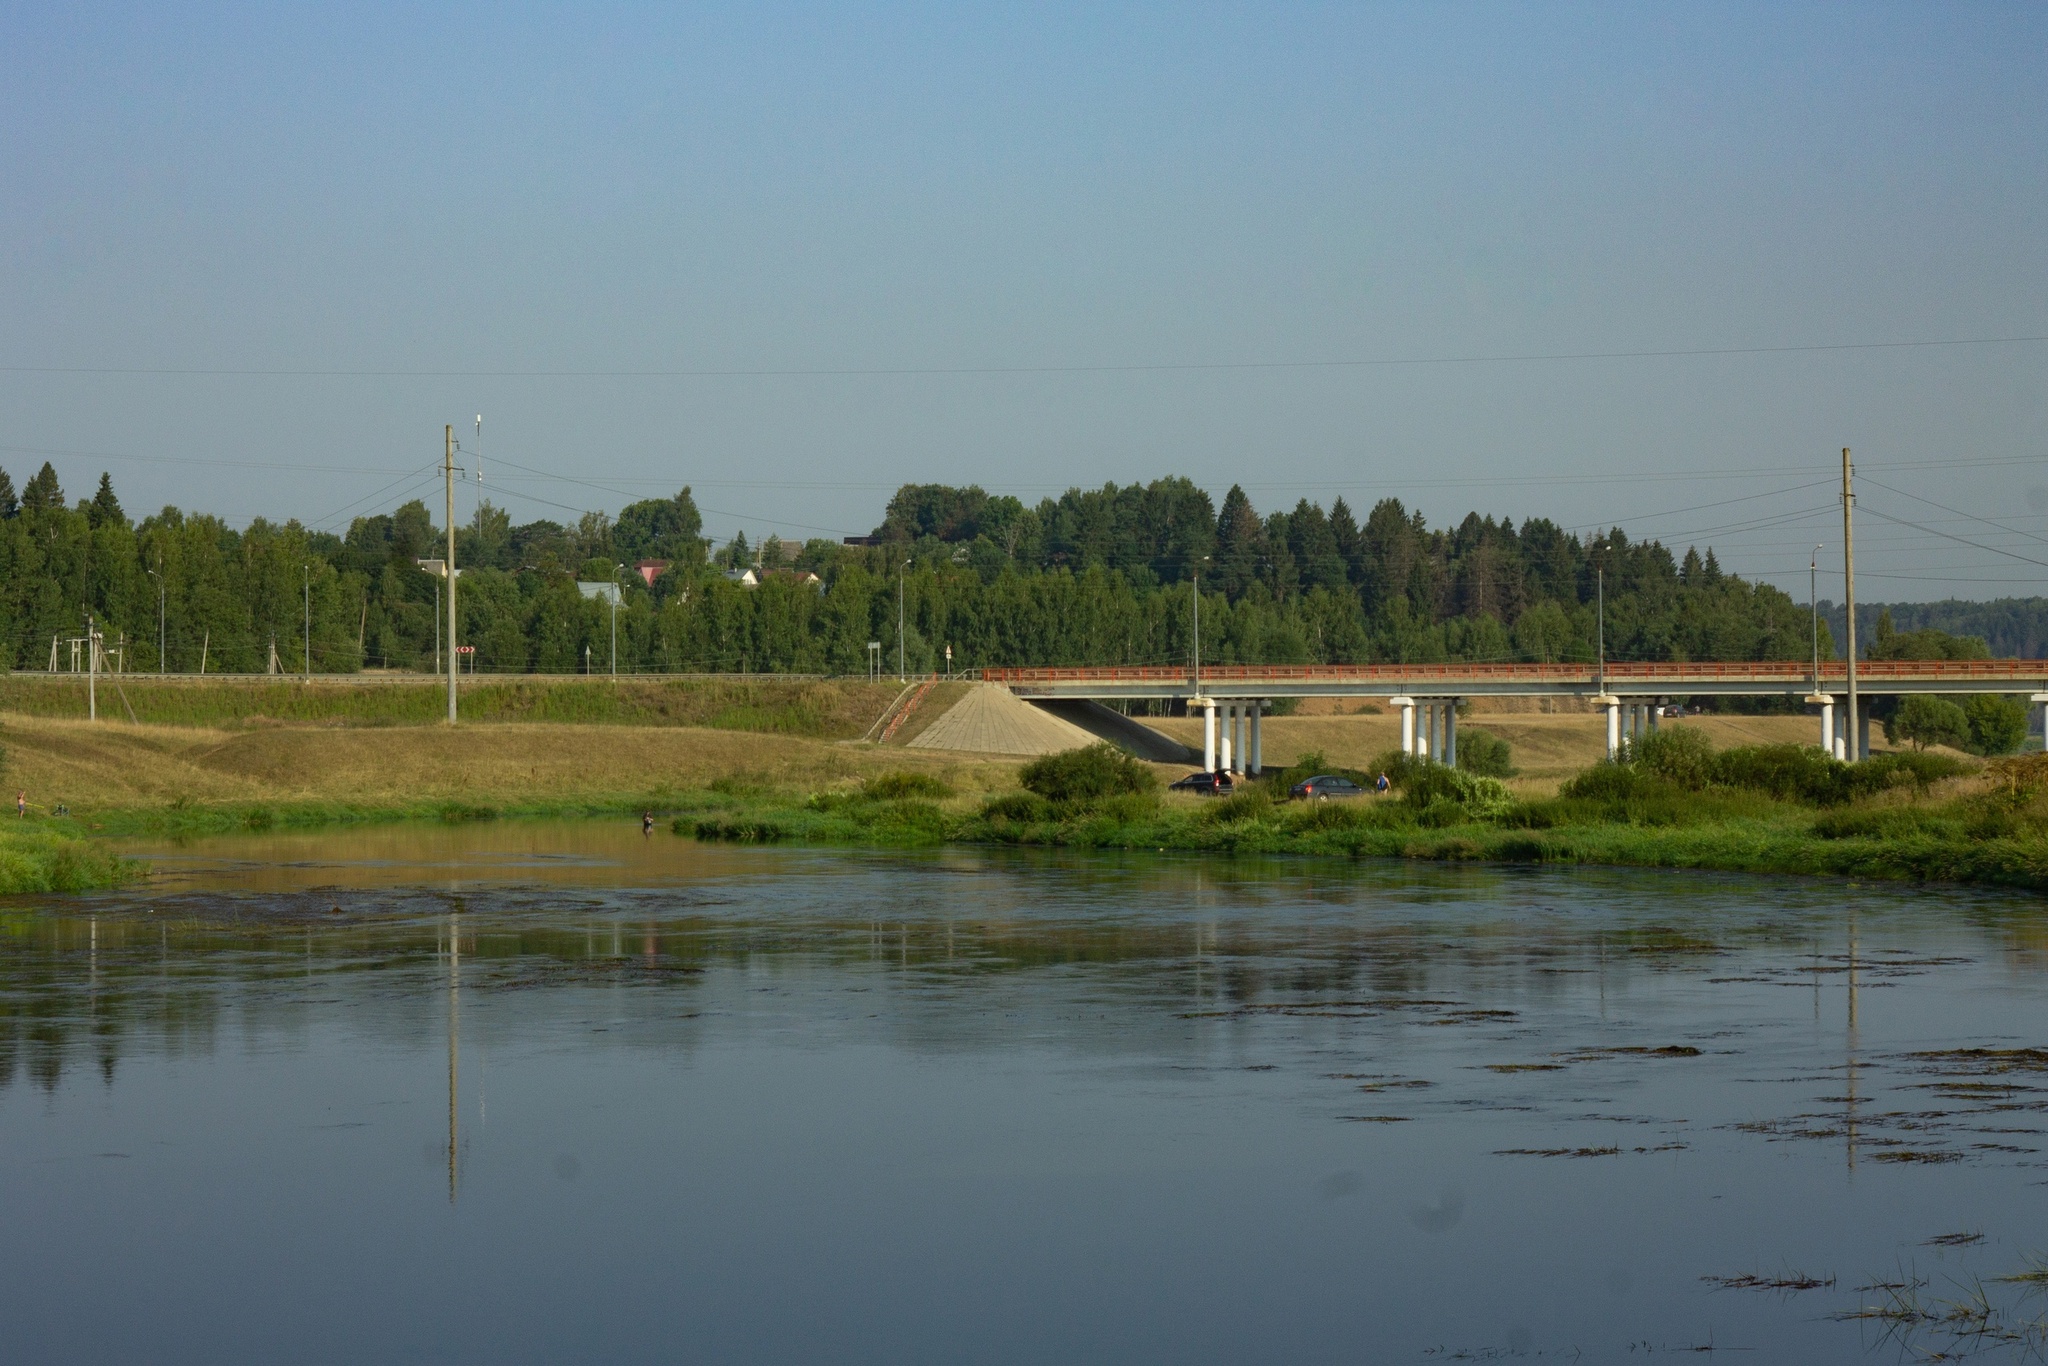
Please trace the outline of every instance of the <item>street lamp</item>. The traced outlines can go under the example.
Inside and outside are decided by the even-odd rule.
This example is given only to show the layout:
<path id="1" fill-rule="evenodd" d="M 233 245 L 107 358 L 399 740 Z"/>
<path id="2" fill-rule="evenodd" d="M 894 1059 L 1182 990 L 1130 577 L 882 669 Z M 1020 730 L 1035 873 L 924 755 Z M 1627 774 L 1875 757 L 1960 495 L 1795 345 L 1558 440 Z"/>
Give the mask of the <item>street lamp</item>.
<path id="1" fill-rule="evenodd" d="M 310 683 L 310 564 L 302 565 L 304 577 L 304 645 L 303 668 L 305 680 Z"/>
<path id="2" fill-rule="evenodd" d="M 1596 673 L 1597 693 L 1602 696 L 1607 695 L 1604 681 L 1605 659 L 1604 634 L 1604 556 L 1608 547 L 1603 541 L 1595 543 L 1596 559 L 1596 616 L 1597 660 Z"/>
<path id="3" fill-rule="evenodd" d="M 904 573 L 911 564 L 912 560 L 905 560 L 899 567 L 899 682 L 907 681 L 905 662 L 905 620 L 904 605 L 905 595 L 904 582 Z"/>
<path id="4" fill-rule="evenodd" d="M 154 577 L 158 578 L 160 590 L 159 657 L 159 673 L 161 678 L 165 673 L 165 644 L 166 596 L 163 575 L 157 570 L 146 569 L 145 572 Z"/>

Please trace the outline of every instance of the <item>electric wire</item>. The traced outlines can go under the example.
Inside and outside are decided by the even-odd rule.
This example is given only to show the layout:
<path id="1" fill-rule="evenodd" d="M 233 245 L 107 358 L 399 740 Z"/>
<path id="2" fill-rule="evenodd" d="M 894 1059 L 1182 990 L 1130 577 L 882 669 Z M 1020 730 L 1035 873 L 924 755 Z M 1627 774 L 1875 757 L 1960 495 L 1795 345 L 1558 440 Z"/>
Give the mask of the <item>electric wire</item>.
<path id="1" fill-rule="evenodd" d="M 0 373 L 156 377 L 336 378 L 409 379 L 670 379 L 956 377 L 1032 375 L 1243 372 L 1356 369 L 1449 365 L 1505 364 L 1833 353 L 2029 344 L 2048 341 L 2048 335 L 1900 340 L 1894 341 L 1540 353 L 1512 353 L 1332 359 L 1196 362 L 1138 362 L 1054 365 L 899 367 L 825 367 L 609 370 L 587 369 L 357 369 L 204 367 L 0 366 Z"/>

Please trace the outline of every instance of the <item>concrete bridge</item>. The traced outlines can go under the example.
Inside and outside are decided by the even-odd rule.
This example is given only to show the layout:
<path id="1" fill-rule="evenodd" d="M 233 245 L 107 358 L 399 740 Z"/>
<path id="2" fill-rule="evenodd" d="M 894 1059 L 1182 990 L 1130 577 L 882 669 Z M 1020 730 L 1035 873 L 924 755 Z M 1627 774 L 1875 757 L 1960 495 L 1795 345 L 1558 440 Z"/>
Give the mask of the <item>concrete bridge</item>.
<path id="1" fill-rule="evenodd" d="M 1793 697 L 1820 709 L 1818 744 L 1841 758 L 1869 755 L 1869 715 L 1860 707 L 1853 738 L 1837 698 L 1847 695 L 1847 664 L 1837 660 L 1815 667 L 1801 662 L 1532 664 L 1222 665 L 1192 670 L 1168 666 L 983 669 L 982 677 L 1028 699 L 1175 700 L 1204 716 L 1204 767 L 1260 772 L 1260 717 L 1274 698 L 1347 697 L 1380 699 L 1401 712 L 1402 749 L 1449 763 L 1456 762 L 1456 702 L 1468 697 L 1545 697 L 1582 699 L 1605 713 L 1609 757 L 1635 736 L 1654 731 L 1666 700 L 1707 696 Z M 2048 695 L 2048 659 L 2047 660 L 1867 661 L 1857 664 L 1858 695 L 1949 694 L 2027 694 L 2038 726 Z"/>

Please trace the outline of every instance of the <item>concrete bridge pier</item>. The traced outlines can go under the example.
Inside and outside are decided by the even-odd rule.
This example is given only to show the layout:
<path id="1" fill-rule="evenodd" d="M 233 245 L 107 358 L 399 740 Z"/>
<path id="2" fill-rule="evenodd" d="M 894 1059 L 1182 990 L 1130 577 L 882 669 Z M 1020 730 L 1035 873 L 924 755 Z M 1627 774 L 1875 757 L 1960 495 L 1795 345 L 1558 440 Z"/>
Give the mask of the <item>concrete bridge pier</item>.
<path id="1" fill-rule="evenodd" d="M 1388 698 L 1389 704 L 1400 711 L 1400 746 L 1402 754 L 1412 756 L 1416 751 L 1416 701 L 1411 697 L 1398 695 Z"/>
<path id="2" fill-rule="evenodd" d="M 1223 719 L 1216 769 L 1230 773 L 1235 771 L 1235 735 L 1238 705 L 1235 701 L 1226 701 L 1223 705 Z"/>
<path id="3" fill-rule="evenodd" d="M 1620 752 L 1622 743 L 1620 710 L 1621 702 L 1619 698 L 1604 694 L 1593 697 L 1592 701 L 1595 706 L 1605 710 L 1606 756 L 1610 761 L 1617 758 Z"/>
<path id="4" fill-rule="evenodd" d="M 1203 737 L 1203 772 L 1215 772 L 1217 765 L 1217 724 L 1216 707 L 1213 699 L 1191 698 L 1190 706 L 1199 706 L 1202 711 L 1204 720 Z"/>
<path id="5" fill-rule="evenodd" d="M 1261 718 L 1266 705 L 1264 698 L 1250 702 L 1249 732 L 1248 737 L 1248 773 L 1258 777 L 1262 772 Z"/>
<path id="6" fill-rule="evenodd" d="M 1832 756 L 1836 753 L 1835 738 L 1834 702 L 1832 695 L 1816 693 L 1803 698 L 1805 704 L 1819 707 L 1820 723 L 1820 746 L 1824 752 Z"/>
<path id="7" fill-rule="evenodd" d="M 1457 762 L 1457 699 L 1451 698 L 1442 701 L 1442 742 L 1440 760 L 1448 766 L 1455 767 Z"/>
<path id="8" fill-rule="evenodd" d="M 2030 695 L 2030 732 L 2040 733 L 2044 739 L 2044 749 L 2048 749 L 2048 693 L 2035 693 Z"/>

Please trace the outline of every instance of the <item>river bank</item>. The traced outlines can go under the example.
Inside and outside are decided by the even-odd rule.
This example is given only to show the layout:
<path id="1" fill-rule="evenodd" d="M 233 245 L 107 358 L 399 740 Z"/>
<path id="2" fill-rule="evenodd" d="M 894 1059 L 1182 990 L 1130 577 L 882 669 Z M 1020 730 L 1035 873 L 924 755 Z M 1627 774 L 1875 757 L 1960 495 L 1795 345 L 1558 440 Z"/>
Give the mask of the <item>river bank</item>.
<path id="1" fill-rule="evenodd" d="M 1452 794 L 1311 804 L 1284 802 L 1284 780 L 1222 802 L 1156 791 L 1084 802 L 1048 802 L 1019 787 L 1019 761 L 683 726 L 541 725 L 202 728 L 82 722 L 14 715 L 4 725 L 8 784 L 31 792 L 31 819 L 0 837 L 0 893 L 75 891 L 118 885 L 146 871 L 108 848 L 107 840 L 315 830 L 397 822 L 455 823 L 536 817 L 632 820 L 653 811 L 664 829 L 698 840 L 904 847 L 945 843 L 1447 861 L 1605 865 L 1974 883 L 2048 891 L 2048 821 L 2035 811 L 2035 787 L 1998 798 L 1981 771 L 1822 803 L 1765 791 L 1649 787 L 1596 797 L 1520 782 L 1475 802 Z M 1154 780 L 1179 771 L 1151 766 Z"/>

